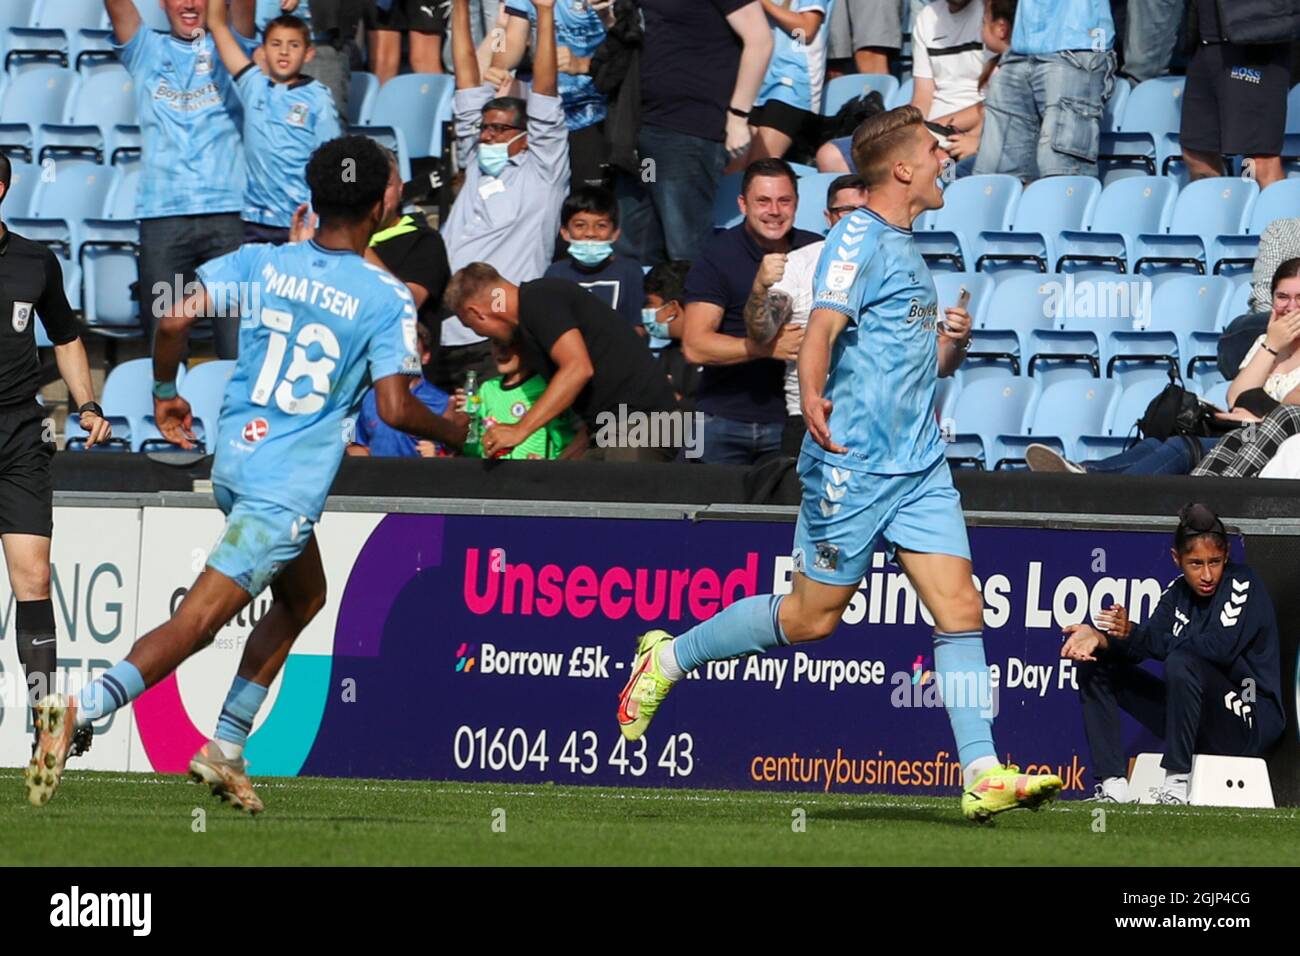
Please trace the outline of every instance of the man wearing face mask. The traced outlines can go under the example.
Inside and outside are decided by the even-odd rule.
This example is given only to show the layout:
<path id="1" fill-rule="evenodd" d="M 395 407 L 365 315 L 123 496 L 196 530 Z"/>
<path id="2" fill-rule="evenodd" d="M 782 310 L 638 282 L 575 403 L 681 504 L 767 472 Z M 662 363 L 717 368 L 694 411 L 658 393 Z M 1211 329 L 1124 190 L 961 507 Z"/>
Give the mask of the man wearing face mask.
<path id="1" fill-rule="evenodd" d="M 525 100 L 498 96 L 492 85 L 482 82 L 471 35 L 469 0 L 455 0 L 452 13 L 453 51 L 457 89 L 454 102 L 458 160 L 466 175 L 443 230 L 453 273 L 474 261 L 490 263 L 507 280 L 516 284 L 540 278 L 550 262 L 569 177 L 568 137 L 562 101 L 558 94 L 553 0 L 537 1 L 537 34 L 532 87 Z M 487 341 L 452 315 L 442 324 L 439 375 L 452 389 L 463 385 L 465 371 L 474 368 L 492 374 L 493 362 Z"/>
<path id="2" fill-rule="evenodd" d="M 548 267 L 545 276 L 575 282 L 603 300 L 634 327 L 641 331 L 641 307 L 643 296 L 643 271 L 640 263 L 630 257 L 614 254 L 613 247 L 619 236 L 617 201 L 612 192 L 601 187 L 587 185 L 576 190 L 566 199 L 562 209 L 560 234 L 568 244 L 567 256 Z"/>

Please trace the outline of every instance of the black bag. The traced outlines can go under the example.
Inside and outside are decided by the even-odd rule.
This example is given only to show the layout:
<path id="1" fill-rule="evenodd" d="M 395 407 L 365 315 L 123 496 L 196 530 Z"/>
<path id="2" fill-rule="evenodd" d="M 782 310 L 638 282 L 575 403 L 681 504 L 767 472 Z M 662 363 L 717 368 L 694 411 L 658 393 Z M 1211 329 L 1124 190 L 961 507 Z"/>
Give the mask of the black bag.
<path id="1" fill-rule="evenodd" d="M 854 97 L 843 104 L 833 117 L 823 117 L 821 142 L 853 135 L 862 122 L 871 117 L 885 111 L 885 104 L 881 93 L 875 89 L 863 96 Z"/>
<path id="2" fill-rule="evenodd" d="M 1170 383 L 1152 399 L 1137 425 L 1142 436 L 1164 440 L 1176 437 L 1183 439 L 1187 443 L 1194 467 L 1203 457 L 1202 444 L 1194 439 L 1205 437 L 1220 437 L 1234 430 L 1238 424 L 1219 421 L 1215 416 L 1215 407 L 1184 388 L 1175 372 L 1171 370 L 1169 374 Z"/>

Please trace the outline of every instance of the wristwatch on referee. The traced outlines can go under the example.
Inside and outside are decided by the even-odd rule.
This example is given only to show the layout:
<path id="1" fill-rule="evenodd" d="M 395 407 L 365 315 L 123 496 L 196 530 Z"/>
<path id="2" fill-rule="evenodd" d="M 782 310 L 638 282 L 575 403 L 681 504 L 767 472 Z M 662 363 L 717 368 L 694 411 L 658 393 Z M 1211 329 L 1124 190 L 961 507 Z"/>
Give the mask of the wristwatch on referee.
<path id="1" fill-rule="evenodd" d="M 87 401 L 78 407 L 77 412 L 78 416 L 82 415 L 89 412 L 101 418 L 104 418 L 103 408 L 95 401 Z"/>

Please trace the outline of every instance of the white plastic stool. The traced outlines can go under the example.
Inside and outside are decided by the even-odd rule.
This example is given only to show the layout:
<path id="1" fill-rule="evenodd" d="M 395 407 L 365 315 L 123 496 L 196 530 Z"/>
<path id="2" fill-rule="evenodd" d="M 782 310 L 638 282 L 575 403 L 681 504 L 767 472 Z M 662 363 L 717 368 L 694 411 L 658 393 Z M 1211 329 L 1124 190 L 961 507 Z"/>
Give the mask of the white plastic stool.
<path id="1" fill-rule="evenodd" d="M 1135 758 L 1129 780 L 1130 794 L 1140 804 L 1156 804 L 1156 794 L 1164 783 L 1165 771 L 1161 766 L 1162 754 L 1156 753 L 1142 753 Z"/>
<path id="2" fill-rule="evenodd" d="M 1191 805 L 1252 808 L 1274 808 L 1275 804 L 1266 762 L 1262 758 L 1201 754 L 1194 755 L 1189 785 L 1190 801 Z"/>

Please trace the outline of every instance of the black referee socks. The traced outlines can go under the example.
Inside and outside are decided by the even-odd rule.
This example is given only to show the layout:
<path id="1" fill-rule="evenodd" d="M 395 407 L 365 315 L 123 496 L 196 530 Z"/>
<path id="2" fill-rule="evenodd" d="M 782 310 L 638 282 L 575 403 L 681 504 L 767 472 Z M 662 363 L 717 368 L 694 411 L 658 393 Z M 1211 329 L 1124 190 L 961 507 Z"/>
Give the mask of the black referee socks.
<path id="1" fill-rule="evenodd" d="M 34 707 L 42 698 L 55 690 L 54 680 L 57 667 L 56 636 L 52 601 L 47 598 L 42 600 L 16 601 L 16 628 L 19 659 L 26 673 L 30 707 Z"/>

